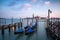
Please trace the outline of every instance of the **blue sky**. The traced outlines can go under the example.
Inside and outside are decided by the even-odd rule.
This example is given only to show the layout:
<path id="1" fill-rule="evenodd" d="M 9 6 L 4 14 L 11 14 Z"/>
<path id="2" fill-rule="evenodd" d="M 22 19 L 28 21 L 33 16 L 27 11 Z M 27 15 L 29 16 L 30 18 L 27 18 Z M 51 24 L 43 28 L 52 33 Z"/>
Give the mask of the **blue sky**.
<path id="1" fill-rule="evenodd" d="M 33 12 L 36 17 L 37 15 L 43 17 L 47 17 L 48 10 L 49 8 L 52 12 L 50 16 L 53 17 L 60 17 L 60 0 L 0 0 L 0 17 L 11 18 L 11 17 L 16 18 L 18 18 L 23 17 L 21 18 L 28 17 L 32 17 Z"/>

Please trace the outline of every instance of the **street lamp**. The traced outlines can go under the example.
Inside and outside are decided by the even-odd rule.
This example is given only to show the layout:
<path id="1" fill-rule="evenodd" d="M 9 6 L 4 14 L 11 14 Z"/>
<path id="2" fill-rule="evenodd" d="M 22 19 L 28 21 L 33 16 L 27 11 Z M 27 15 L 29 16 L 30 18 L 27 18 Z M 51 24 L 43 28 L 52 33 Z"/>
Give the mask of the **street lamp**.
<path id="1" fill-rule="evenodd" d="M 52 12 L 49 8 L 48 11 L 48 15 L 47 26 L 49 26 L 49 23 L 50 13 L 52 13 Z"/>

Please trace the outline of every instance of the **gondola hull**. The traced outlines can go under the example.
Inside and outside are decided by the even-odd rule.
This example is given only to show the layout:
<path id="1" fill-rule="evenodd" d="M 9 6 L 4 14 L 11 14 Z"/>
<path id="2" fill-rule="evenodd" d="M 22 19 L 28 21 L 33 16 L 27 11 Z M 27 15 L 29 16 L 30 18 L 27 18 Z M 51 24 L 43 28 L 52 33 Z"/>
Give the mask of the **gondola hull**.
<path id="1" fill-rule="evenodd" d="M 16 34 L 23 33 L 25 31 L 21 30 L 18 30 L 13 33 Z"/>
<path id="2" fill-rule="evenodd" d="M 30 29 L 26 31 L 25 34 L 27 35 L 35 32 L 33 31 L 35 30 Z"/>

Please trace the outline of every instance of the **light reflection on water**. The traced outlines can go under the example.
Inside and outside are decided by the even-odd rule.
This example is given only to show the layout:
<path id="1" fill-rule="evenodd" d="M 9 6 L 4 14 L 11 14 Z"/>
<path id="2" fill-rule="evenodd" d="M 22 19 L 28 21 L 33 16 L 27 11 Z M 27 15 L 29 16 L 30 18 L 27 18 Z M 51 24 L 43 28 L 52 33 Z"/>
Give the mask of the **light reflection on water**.
<path id="1" fill-rule="evenodd" d="M 47 34 L 45 29 L 46 25 L 45 26 L 46 22 L 40 22 L 42 21 L 38 22 L 38 26 L 36 27 L 38 27 L 36 32 L 34 32 L 34 33 L 29 35 L 19 34 L 15 35 L 13 31 L 11 29 L 11 32 L 8 31 L 8 29 L 6 29 L 4 35 L 1 34 L 1 29 L 0 32 L 0 40 L 51 40 L 51 37 L 48 35 Z"/>

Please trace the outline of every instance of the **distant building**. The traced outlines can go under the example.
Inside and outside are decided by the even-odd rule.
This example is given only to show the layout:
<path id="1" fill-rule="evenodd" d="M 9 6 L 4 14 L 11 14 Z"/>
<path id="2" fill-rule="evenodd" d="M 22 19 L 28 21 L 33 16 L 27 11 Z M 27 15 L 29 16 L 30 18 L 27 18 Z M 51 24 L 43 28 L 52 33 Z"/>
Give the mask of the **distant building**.
<path id="1" fill-rule="evenodd" d="M 48 19 L 45 17 L 40 17 L 40 19 Z"/>
<path id="2" fill-rule="evenodd" d="M 36 16 L 33 18 L 37 18 L 40 19 L 40 16 Z"/>

